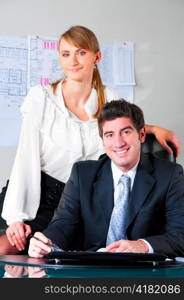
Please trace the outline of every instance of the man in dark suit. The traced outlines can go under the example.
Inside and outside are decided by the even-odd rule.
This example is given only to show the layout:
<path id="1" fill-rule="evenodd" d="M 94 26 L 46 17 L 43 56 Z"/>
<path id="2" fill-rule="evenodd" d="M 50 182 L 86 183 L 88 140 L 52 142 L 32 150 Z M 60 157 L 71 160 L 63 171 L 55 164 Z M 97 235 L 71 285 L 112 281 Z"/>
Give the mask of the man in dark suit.
<path id="1" fill-rule="evenodd" d="M 83 161 L 74 164 L 70 178 L 64 190 L 63 197 L 52 221 L 43 233 L 35 232 L 35 236 L 41 240 L 30 239 L 29 256 L 40 257 L 51 250 L 51 240 L 65 250 L 73 249 L 75 243 L 76 249 L 97 251 L 102 248 L 110 252 L 130 252 L 147 253 L 157 252 L 172 256 L 184 256 L 184 178 L 182 166 L 164 160 L 160 160 L 149 154 L 141 154 L 141 144 L 145 139 L 144 117 L 140 107 L 122 100 L 109 102 L 105 105 L 98 119 L 99 131 L 106 153 L 103 157 L 96 161 Z M 131 183 L 127 197 L 126 213 L 118 216 L 113 221 L 113 208 L 126 190 L 125 185 L 120 194 L 120 180 L 121 176 L 129 176 Z M 123 220 L 122 231 L 118 240 L 110 239 L 110 244 L 107 243 L 110 231 L 118 229 L 118 220 Z"/>

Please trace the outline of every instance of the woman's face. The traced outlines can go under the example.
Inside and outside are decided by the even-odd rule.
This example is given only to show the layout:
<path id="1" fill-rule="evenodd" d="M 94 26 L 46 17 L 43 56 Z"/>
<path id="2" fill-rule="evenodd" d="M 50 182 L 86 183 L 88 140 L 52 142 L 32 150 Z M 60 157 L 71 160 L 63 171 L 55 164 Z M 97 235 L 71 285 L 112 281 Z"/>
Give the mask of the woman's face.
<path id="1" fill-rule="evenodd" d="M 92 81 L 92 78 L 95 64 L 99 62 L 101 57 L 101 54 L 99 50 L 96 54 L 91 51 L 85 49 L 79 48 L 69 43 L 63 39 L 61 39 L 60 44 L 59 50 L 60 54 L 60 61 L 62 69 L 67 79 L 70 79 L 81 82 L 87 82 Z"/>

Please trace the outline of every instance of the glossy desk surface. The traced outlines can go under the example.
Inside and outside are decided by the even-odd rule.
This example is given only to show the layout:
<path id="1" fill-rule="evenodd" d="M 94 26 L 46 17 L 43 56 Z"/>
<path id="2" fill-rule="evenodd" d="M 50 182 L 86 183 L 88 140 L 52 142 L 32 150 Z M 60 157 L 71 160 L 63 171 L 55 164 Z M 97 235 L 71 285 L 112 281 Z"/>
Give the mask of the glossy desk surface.
<path id="1" fill-rule="evenodd" d="M 115 264 L 117 265 L 101 264 L 79 264 L 79 262 L 67 262 L 62 260 L 54 259 L 39 259 L 31 258 L 26 255 L 5 255 L 0 257 L 0 277 L 14 277 L 35 278 L 39 277 L 58 278 L 184 278 L 184 263 L 171 261 L 164 262 L 154 265 L 151 263 L 144 263 L 121 265 Z"/>

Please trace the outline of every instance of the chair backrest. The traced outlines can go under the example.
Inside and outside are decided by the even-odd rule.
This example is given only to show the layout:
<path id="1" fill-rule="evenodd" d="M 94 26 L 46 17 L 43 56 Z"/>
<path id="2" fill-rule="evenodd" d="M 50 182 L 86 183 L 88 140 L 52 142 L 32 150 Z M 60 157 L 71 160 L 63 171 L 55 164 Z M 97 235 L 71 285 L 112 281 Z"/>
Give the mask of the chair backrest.
<path id="1" fill-rule="evenodd" d="M 168 143 L 171 148 L 172 148 L 173 152 L 173 154 L 171 154 L 158 142 L 153 134 L 147 134 L 145 142 L 142 145 L 142 150 L 144 153 L 148 153 L 149 152 L 156 156 L 157 157 L 163 159 L 165 159 L 172 162 L 176 162 L 175 148 L 174 147 L 172 144 Z"/>

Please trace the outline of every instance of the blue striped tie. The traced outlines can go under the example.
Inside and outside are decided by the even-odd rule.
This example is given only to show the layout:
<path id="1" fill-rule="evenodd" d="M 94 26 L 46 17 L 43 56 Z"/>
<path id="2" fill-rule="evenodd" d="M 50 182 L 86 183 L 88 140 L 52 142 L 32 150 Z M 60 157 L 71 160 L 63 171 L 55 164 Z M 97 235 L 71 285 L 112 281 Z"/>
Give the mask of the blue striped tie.
<path id="1" fill-rule="evenodd" d="M 131 179 L 126 175 L 122 175 L 119 181 L 120 189 L 118 197 L 116 203 L 112 212 L 109 228 L 107 236 L 107 240 L 106 245 L 108 245 L 116 241 L 127 238 L 126 237 L 125 232 L 125 218 L 127 210 L 130 191 L 130 187 Z"/>

